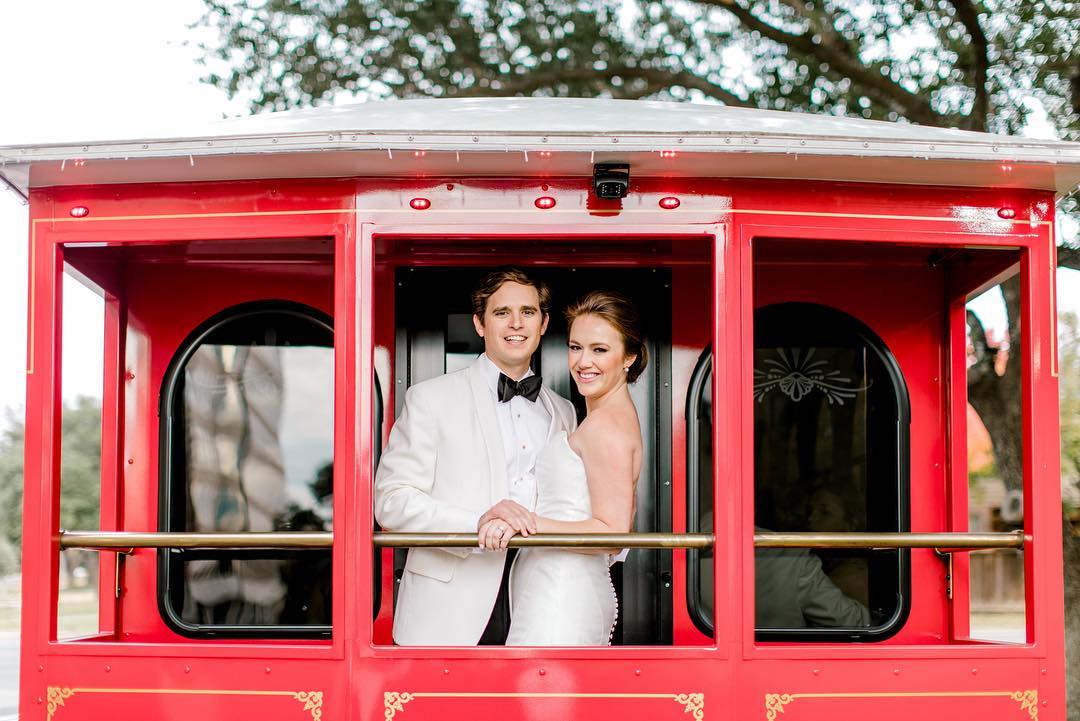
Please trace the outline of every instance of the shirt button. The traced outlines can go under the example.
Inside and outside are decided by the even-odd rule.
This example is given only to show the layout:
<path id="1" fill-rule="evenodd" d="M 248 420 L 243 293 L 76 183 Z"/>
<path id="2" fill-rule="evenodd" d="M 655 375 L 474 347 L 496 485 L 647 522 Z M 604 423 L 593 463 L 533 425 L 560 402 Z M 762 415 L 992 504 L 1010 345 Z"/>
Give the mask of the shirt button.
<path id="1" fill-rule="evenodd" d="M 527 447 L 524 443 L 522 446 L 522 449 L 527 449 Z"/>

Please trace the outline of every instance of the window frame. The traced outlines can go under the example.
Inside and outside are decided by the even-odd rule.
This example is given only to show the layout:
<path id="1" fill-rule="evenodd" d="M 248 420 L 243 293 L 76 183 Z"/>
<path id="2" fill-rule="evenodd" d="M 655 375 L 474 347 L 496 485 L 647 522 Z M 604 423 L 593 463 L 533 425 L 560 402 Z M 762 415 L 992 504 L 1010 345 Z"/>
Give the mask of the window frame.
<path id="1" fill-rule="evenodd" d="M 224 326 L 247 317 L 269 314 L 291 315 L 316 324 L 329 334 L 331 342 L 327 349 L 334 353 L 334 332 L 333 317 L 310 305 L 288 300 L 266 299 L 233 305 L 209 317 L 184 338 L 175 351 L 163 377 L 159 395 L 159 438 L 158 531 L 171 531 L 174 511 L 181 492 L 174 485 L 176 460 L 172 457 L 176 446 L 175 412 L 180 379 L 190 359 L 207 338 Z M 159 549 L 157 556 L 157 581 L 155 593 L 159 614 L 168 628 L 182 636 L 195 639 L 241 638 L 246 639 L 305 639 L 328 640 L 332 637 L 332 619 L 330 624 L 228 625 L 193 624 L 182 619 L 171 598 L 172 557 L 175 549 Z M 275 558 L 329 553 L 332 559 L 333 549 L 244 551 L 223 549 L 193 552 L 200 558 Z M 381 403 L 375 414 L 381 413 Z M 376 609 L 379 600 L 376 590 Z"/>
<path id="2" fill-rule="evenodd" d="M 777 313 L 788 309 L 795 317 L 790 326 L 808 328 L 806 316 L 830 316 L 836 333 L 860 341 L 878 357 L 890 381 L 897 405 L 896 461 L 897 531 L 910 531 L 910 397 L 904 377 L 895 356 L 881 338 L 860 320 L 841 310 L 824 304 L 805 302 L 781 302 L 753 308 L 755 339 L 753 350 L 757 350 L 758 316 L 763 311 Z M 864 629 L 815 627 L 811 628 L 754 628 L 754 641 L 759 642 L 832 642 L 863 643 L 883 641 L 893 636 L 903 628 L 912 607 L 910 549 L 897 550 L 897 580 L 898 602 L 895 612 L 881 624 Z M 688 533 L 709 532 L 713 529 L 700 529 L 699 519 L 701 510 L 699 456 L 700 452 L 699 409 L 704 389 L 711 386 L 714 365 L 713 350 L 710 345 L 703 350 L 694 367 L 687 393 L 685 414 L 686 424 L 686 527 Z M 687 550 L 686 595 L 688 615 L 696 628 L 707 636 L 716 638 L 712 620 L 706 612 L 701 597 L 700 550 Z M 750 481 L 752 489 L 757 480 L 756 474 Z M 714 506 L 717 491 L 714 478 Z"/>

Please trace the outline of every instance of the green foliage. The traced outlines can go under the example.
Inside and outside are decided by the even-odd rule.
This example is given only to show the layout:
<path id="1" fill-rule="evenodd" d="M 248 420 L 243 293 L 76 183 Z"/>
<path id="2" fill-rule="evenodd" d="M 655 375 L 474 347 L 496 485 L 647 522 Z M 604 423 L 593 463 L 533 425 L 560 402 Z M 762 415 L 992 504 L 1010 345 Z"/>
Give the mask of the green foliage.
<path id="1" fill-rule="evenodd" d="M 715 100 L 732 105 L 909 121 L 1013 133 L 1024 124 L 1026 96 L 1038 98 L 1063 136 L 1080 134 L 1080 3 L 1070 0 L 810 0 L 806 2 L 786 0 L 704 0 L 673 3 L 632 0 L 557 1 L 397 0 L 205 0 L 208 8 L 201 24 L 219 29 L 218 42 L 203 46 L 205 60 L 217 70 L 206 78 L 230 94 L 250 97 L 253 109 L 285 109 L 352 94 L 364 97 L 438 97 L 484 95 L 521 95 Z"/>
<path id="2" fill-rule="evenodd" d="M 17 554 L 21 545 L 22 528 L 21 523 L 23 472 L 24 427 L 21 420 L 8 410 L 4 428 L 0 433 L 0 510 L 0 536 L 11 544 Z"/>
<path id="3" fill-rule="evenodd" d="M 101 450 L 100 443 L 101 413 L 100 400 L 79 396 L 71 406 L 65 404 L 63 411 L 62 431 L 60 527 L 65 529 L 94 530 L 99 528 Z M 23 421 L 9 412 L 5 427 L 0 433 L 0 508 L 4 509 L 0 517 L 0 545 L 7 543 L 16 555 L 21 551 L 22 519 L 24 429 Z"/>
<path id="4" fill-rule="evenodd" d="M 1059 387 L 1061 430 L 1061 475 L 1075 484 L 1080 482 L 1080 319 L 1075 312 L 1061 313 L 1059 320 Z"/>
<path id="5" fill-rule="evenodd" d="M 99 529 L 100 509 L 101 412 L 100 401 L 94 398 L 79 396 L 71 407 L 65 404 L 63 417 L 61 477 L 60 528 L 74 530 L 95 530 Z"/>

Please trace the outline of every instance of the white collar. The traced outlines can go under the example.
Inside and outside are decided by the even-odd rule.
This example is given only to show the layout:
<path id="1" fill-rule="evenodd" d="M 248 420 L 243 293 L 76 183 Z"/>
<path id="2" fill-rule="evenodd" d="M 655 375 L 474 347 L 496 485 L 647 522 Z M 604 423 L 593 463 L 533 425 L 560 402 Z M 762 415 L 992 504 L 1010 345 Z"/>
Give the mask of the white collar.
<path id="1" fill-rule="evenodd" d="M 498 381 L 503 372 L 484 352 L 480 356 L 484 370 L 485 379 L 490 389 L 494 394 L 498 395 Z M 535 374 L 530 367 L 522 378 L 530 377 Z"/>

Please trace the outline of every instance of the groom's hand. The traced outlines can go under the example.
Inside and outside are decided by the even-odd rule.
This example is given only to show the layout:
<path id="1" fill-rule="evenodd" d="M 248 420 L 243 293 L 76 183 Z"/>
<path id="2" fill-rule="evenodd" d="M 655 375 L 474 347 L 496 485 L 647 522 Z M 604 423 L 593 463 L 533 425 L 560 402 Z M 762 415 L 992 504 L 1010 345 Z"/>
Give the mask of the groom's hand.
<path id="1" fill-rule="evenodd" d="M 509 499 L 504 499 L 493 506 L 480 517 L 478 524 L 478 532 L 494 520 L 501 520 L 515 533 L 519 533 L 525 537 L 535 533 L 537 528 L 537 520 L 536 515 L 523 506 Z M 480 545 L 486 548 L 484 536 L 480 537 Z"/>
<path id="2" fill-rule="evenodd" d="M 478 531 L 479 545 L 481 549 L 488 550 L 505 550 L 508 546 L 510 539 L 515 535 L 515 531 L 506 522 L 499 518 L 495 518 L 482 525 Z"/>

